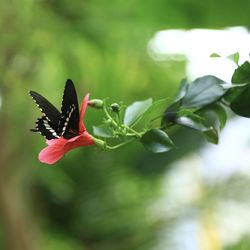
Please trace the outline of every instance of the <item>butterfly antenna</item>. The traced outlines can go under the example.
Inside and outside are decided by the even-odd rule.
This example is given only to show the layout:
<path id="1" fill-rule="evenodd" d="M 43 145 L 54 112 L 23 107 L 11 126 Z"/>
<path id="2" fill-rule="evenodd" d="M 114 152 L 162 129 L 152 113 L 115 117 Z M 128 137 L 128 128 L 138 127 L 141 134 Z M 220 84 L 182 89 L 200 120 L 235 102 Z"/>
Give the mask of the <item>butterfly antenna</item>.
<path id="1" fill-rule="evenodd" d="M 40 130 L 36 129 L 30 129 L 31 132 L 38 132 Z"/>

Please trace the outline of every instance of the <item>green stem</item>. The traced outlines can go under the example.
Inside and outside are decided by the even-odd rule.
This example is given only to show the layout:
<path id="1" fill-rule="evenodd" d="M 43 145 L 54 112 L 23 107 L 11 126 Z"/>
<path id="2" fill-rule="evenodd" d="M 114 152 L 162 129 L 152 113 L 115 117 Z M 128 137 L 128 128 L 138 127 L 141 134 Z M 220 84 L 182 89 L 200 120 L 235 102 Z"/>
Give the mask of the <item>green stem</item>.
<path id="1" fill-rule="evenodd" d="M 140 138 L 142 137 L 142 133 L 140 133 L 129 127 L 125 125 L 122 126 L 125 128 L 127 128 L 125 129 L 129 131 L 137 137 Z"/>
<path id="2" fill-rule="evenodd" d="M 226 107 L 230 107 L 230 106 L 229 102 L 226 101 L 222 99 L 221 102 L 221 104 L 225 105 Z"/>
<path id="3" fill-rule="evenodd" d="M 114 145 L 116 146 L 112 146 L 106 145 L 107 150 L 108 149 L 112 149 L 110 150 L 115 149 L 116 149 L 121 147 L 133 141 L 135 139 L 131 139 L 131 140 L 126 141 L 120 144 Z"/>
<path id="4" fill-rule="evenodd" d="M 128 131 L 132 133 L 130 134 L 128 135 L 130 136 L 134 135 L 135 137 L 140 138 L 142 137 L 142 133 L 140 133 L 129 127 L 125 125 L 119 125 L 113 118 L 109 113 L 106 107 L 106 103 L 104 101 L 103 110 L 107 118 L 111 121 L 112 125 L 116 127 L 117 128 L 122 127 L 126 129 Z"/>
<path id="5" fill-rule="evenodd" d="M 120 124 L 121 126 L 121 121 L 119 112 L 117 113 L 116 114 L 119 126 Z"/>
<path id="6" fill-rule="evenodd" d="M 103 108 L 103 109 L 106 116 L 116 128 L 118 125 L 114 120 L 107 110 L 106 105 L 105 107 L 105 102 Z"/>
<path id="7" fill-rule="evenodd" d="M 136 134 L 132 133 L 128 133 L 116 132 L 115 135 L 129 137 L 134 137 L 138 138 L 138 136 Z"/>

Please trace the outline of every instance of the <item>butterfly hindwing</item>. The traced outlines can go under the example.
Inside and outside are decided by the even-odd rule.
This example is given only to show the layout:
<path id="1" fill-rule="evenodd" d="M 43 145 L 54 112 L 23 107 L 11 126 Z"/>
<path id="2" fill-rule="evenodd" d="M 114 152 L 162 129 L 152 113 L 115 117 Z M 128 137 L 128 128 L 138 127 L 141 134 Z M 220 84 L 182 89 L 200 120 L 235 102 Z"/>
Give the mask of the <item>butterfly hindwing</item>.
<path id="1" fill-rule="evenodd" d="M 65 86 L 62 103 L 61 114 L 60 122 L 59 126 L 59 130 L 61 134 L 64 138 L 70 138 L 78 135 L 79 133 L 79 110 L 77 96 L 75 88 L 73 82 L 69 79 L 68 79 Z"/>
<path id="2" fill-rule="evenodd" d="M 54 127 L 52 123 L 44 116 L 42 118 L 38 118 L 36 122 L 36 128 L 31 130 L 31 131 L 36 132 L 40 132 L 45 138 L 49 140 L 58 138 L 61 137 L 57 134 L 56 129 L 57 131 L 57 127 Z"/>
<path id="3" fill-rule="evenodd" d="M 60 119 L 60 113 L 57 108 L 53 105 L 45 98 L 36 92 L 32 91 L 30 91 L 30 94 L 33 99 L 36 103 L 41 111 L 44 115 L 49 122 L 50 120 L 50 123 L 57 127 L 59 125 Z"/>

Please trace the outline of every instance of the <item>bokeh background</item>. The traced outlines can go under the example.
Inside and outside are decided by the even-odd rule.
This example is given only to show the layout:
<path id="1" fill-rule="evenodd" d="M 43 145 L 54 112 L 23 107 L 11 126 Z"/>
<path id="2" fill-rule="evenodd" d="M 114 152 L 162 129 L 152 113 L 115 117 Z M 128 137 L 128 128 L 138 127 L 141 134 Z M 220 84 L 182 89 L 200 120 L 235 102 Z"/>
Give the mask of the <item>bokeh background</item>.
<path id="1" fill-rule="evenodd" d="M 165 154 L 153 155 L 136 143 L 112 152 L 103 152 L 94 148 L 79 148 L 69 153 L 54 166 L 42 165 L 37 159 L 38 152 L 46 145 L 41 136 L 29 132 L 40 112 L 27 93 L 31 89 L 45 96 L 59 108 L 66 78 L 70 78 L 75 82 L 79 100 L 89 91 L 92 98 L 108 98 L 113 102 L 121 101 L 125 104 L 151 97 L 156 99 L 173 97 L 181 79 L 186 76 L 197 77 L 197 73 L 188 72 L 191 57 L 176 55 L 158 57 L 153 55 L 152 41 L 159 31 L 179 29 L 188 30 L 196 28 L 205 29 L 223 29 L 229 27 L 243 27 L 245 34 L 250 26 L 250 2 L 246 0 L 199 1 L 195 0 L 126 0 L 77 0 L 73 1 L 61 0 L 13 0 L 0 2 L 0 210 L 0 249 L 15 250 L 203 250 L 241 250 L 250 249 L 250 124 L 248 120 L 233 117 L 222 133 L 220 146 L 208 145 L 199 135 L 190 130 L 176 129 L 171 135 L 177 143 L 178 149 Z M 90 133 L 93 125 L 99 125 L 103 116 L 97 111 L 88 109 L 85 121 Z M 220 37 L 209 37 L 202 44 L 208 44 L 220 42 Z M 206 69 L 208 65 L 202 61 L 199 65 Z M 196 44 L 190 46 L 194 52 L 198 49 Z M 201 54 L 201 59 L 207 60 L 209 56 Z M 233 40 L 237 48 L 238 35 Z M 231 38 L 222 44 L 226 48 Z M 160 41 L 168 44 L 168 39 Z"/>

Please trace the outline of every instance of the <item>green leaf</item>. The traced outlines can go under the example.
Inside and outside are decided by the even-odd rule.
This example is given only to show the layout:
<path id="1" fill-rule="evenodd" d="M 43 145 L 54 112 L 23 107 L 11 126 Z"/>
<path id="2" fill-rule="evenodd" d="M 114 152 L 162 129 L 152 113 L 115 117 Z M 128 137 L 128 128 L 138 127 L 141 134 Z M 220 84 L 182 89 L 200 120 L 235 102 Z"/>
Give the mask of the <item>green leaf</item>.
<path id="1" fill-rule="evenodd" d="M 153 102 L 153 104 L 149 107 L 147 111 L 143 113 L 139 119 L 137 119 L 136 123 L 140 120 L 145 126 L 145 122 L 148 125 L 152 123 L 154 121 L 161 118 L 162 116 L 162 112 L 166 106 L 167 100 L 167 98 L 159 100 Z M 133 127 L 135 124 L 134 122 Z"/>
<path id="2" fill-rule="evenodd" d="M 218 135 L 218 131 L 213 127 L 211 127 L 205 131 L 203 131 L 203 133 L 208 142 L 215 144 L 218 144 L 219 139 Z"/>
<path id="3" fill-rule="evenodd" d="M 175 98 L 174 99 L 173 103 L 175 103 L 182 99 L 186 94 L 189 86 L 189 84 L 187 80 L 188 79 L 183 79 L 180 84 L 180 86 L 177 93 Z"/>
<path id="4" fill-rule="evenodd" d="M 210 107 L 211 111 L 215 113 L 217 115 L 220 125 L 220 129 L 223 129 L 226 123 L 227 119 L 227 113 L 223 105 L 216 103 L 218 104 L 215 104 Z"/>
<path id="5" fill-rule="evenodd" d="M 182 108 L 178 111 L 178 115 L 181 116 L 188 116 L 186 117 L 191 116 L 196 116 L 196 114 L 194 113 L 196 109 L 188 109 Z"/>
<path id="6" fill-rule="evenodd" d="M 176 119 L 176 123 L 182 126 L 186 127 L 202 132 L 207 130 L 208 128 L 204 125 L 201 123 L 202 117 L 201 119 L 201 116 L 199 120 L 193 117 L 189 117 L 181 116 L 183 117 L 179 117 Z"/>
<path id="7" fill-rule="evenodd" d="M 145 113 L 146 114 L 153 113 L 159 111 L 159 109 L 164 109 L 164 108 L 166 105 L 167 98 L 165 98 L 163 99 L 157 100 L 153 102 L 153 103 Z"/>
<path id="8" fill-rule="evenodd" d="M 163 99 L 161 99 L 153 102 L 153 104 L 143 113 L 141 117 L 142 119 L 147 118 L 152 115 L 152 114 L 157 113 L 159 114 L 160 110 L 162 112 L 163 108 L 164 109 L 166 105 L 167 98 Z"/>
<path id="9" fill-rule="evenodd" d="M 246 83 L 242 84 L 233 84 L 229 87 L 227 92 L 223 97 L 223 99 L 230 103 L 237 98 L 238 95 L 240 94 L 247 88 L 248 84 Z"/>
<path id="10" fill-rule="evenodd" d="M 232 83 L 249 83 L 250 81 L 250 63 L 247 61 L 246 61 L 235 70 L 233 75 L 232 78 Z"/>
<path id="11" fill-rule="evenodd" d="M 177 116 L 177 112 L 176 112 L 166 111 L 168 112 L 164 112 L 161 122 L 161 126 L 165 127 L 166 126 L 173 125 L 175 122 L 178 115 Z"/>
<path id="12" fill-rule="evenodd" d="M 231 108 L 237 115 L 245 117 L 250 117 L 250 84 L 248 84 L 242 92 L 237 96 L 234 99 L 231 103 L 230 106 Z"/>
<path id="13" fill-rule="evenodd" d="M 231 60 L 237 64 L 238 66 L 239 58 L 239 53 L 237 52 L 233 54 L 230 54 L 230 55 L 225 58 L 227 58 Z M 221 58 L 222 56 L 216 53 L 213 53 L 209 56 L 212 58 Z"/>
<path id="14" fill-rule="evenodd" d="M 220 55 L 216 53 L 213 53 L 209 56 L 213 58 L 217 58 L 220 57 L 218 58 L 222 57 Z"/>
<path id="15" fill-rule="evenodd" d="M 170 122 L 171 123 L 174 121 L 177 114 L 177 113 L 181 107 L 182 99 L 186 94 L 188 89 L 189 85 L 186 79 L 183 79 L 181 82 L 179 89 L 173 102 L 168 106 L 163 115 L 162 121 L 161 122 L 162 127 Z"/>
<path id="16" fill-rule="evenodd" d="M 141 139 L 141 143 L 143 144 L 145 148 L 154 153 L 159 153 L 166 152 L 174 148 L 174 144 L 172 141 L 165 132 L 159 129 L 151 129 L 144 134 Z"/>
<path id="17" fill-rule="evenodd" d="M 203 117 L 207 127 L 211 127 L 209 126 L 215 127 L 215 128 L 220 130 L 224 128 L 225 124 L 226 124 L 227 118 L 226 106 L 223 104 L 219 102 L 216 102 L 198 111 L 197 114 Z"/>
<path id="18" fill-rule="evenodd" d="M 128 126 L 130 126 L 138 120 L 142 115 L 142 114 L 146 112 L 152 104 L 152 98 L 149 98 L 149 99 L 142 101 L 138 101 L 133 103 L 129 106 L 127 108 L 125 111 L 124 120 L 124 124 Z"/>
<path id="19" fill-rule="evenodd" d="M 199 78 L 198 78 L 193 82 L 190 85 L 185 96 L 184 97 L 182 101 L 182 106 L 186 108 L 200 108 L 212 103 L 218 100 L 219 99 L 226 93 L 227 89 L 223 88 L 222 84 L 226 84 L 226 82 L 216 77 L 209 75 Z"/>
<path id="20" fill-rule="evenodd" d="M 94 135 L 99 137 L 106 138 L 110 138 L 114 137 L 113 133 L 111 129 L 108 125 L 104 124 L 104 125 L 97 126 L 93 126 L 93 131 Z"/>
<path id="21" fill-rule="evenodd" d="M 193 129 L 202 133 L 209 142 L 216 144 L 218 144 L 218 133 L 216 129 L 214 127 L 210 126 L 208 127 L 201 122 L 202 120 L 201 116 L 199 120 L 198 120 L 188 117 L 179 117 L 176 121 L 176 123 L 182 126 Z"/>
<path id="22" fill-rule="evenodd" d="M 226 57 L 229 59 L 233 61 L 234 62 L 236 62 L 234 63 L 238 65 L 239 59 L 239 53 L 237 52 L 233 54 L 232 54 Z"/>

